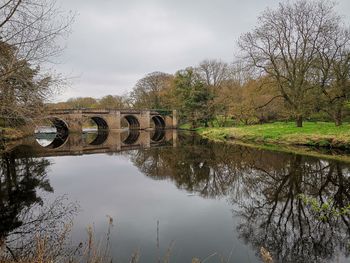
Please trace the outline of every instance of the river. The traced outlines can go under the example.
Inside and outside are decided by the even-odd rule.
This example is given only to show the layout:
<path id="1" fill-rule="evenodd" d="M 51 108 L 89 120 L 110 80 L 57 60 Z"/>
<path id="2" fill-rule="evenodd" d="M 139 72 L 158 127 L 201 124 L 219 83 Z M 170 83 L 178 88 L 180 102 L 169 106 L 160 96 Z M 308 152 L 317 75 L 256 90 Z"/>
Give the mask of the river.
<path id="1" fill-rule="evenodd" d="M 107 242 L 114 262 L 129 262 L 133 254 L 138 253 L 141 262 L 157 262 L 169 257 L 171 262 L 189 262 L 195 257 L 211 262 L 261 262 L 261 246 L 268 250 L 276 262 L 349 262 L 350 242 L 350 213 L 344 209 L 350 205 L 350 164 L 293 154 L 267 151 L 233 144 L 211 142 L 193 134 L 173 131 L 149 132 L 126 132 L 121 133 L 101 134 L 92 133 L 73 135 L 61 138 L 46 134 L 9 146 L 1 158 L 0 205 L 0 234 L 14 253 L 32 249 L 36 231 L 53 236 L 72 219 L 73 223 L 69 244 L 73 247 L 87 239 L 87 229 L 90 225 L 97 243 L 101 241 L 103 247 Z"/>

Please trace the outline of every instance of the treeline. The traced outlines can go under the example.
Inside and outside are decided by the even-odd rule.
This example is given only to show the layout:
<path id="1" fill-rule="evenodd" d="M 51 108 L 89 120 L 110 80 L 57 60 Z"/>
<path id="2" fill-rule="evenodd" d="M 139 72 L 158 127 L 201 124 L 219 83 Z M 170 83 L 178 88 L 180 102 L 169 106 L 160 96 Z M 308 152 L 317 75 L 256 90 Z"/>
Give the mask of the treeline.
<path id="1" fill-rule="evenodd" d="M 276 88 L 266 77 L 252 78 L 239 63 L 229 64 L 222 61 L 213 59 L 203 61 L 196 66 L 177 71 L 174 75 L 161 72 L 153 72 L 140 79 L 129 94 L 122 96 L 116 96 L 108 95 L 99 99 L 88 97 L 73 98 L 63 102 L 47 105 L 52 108 L 108 108 L 121 109 L 125 108 L 150 109 L 177 109 L 183 122 L 190 122 L 193 127 L 214 125 L 225 126 L 233 120 L 239 123 L 249 124 L 258 123 L 280 119 L 290 118 L 289 112 L 282 99 L 275 95 L 279 93 Z"/>
<path id="2" fill-rule="evenodd" d="M 247 124 L 281 120 L 295 120 L 297 126 L 301 127 L 305 119 L 333 121 L 340 126 L 349 115 L 350 75 L 350 37 L 349 28 L 335 11 L 335 2 L 319 0 L 311 1 L 305 0 L 292 2 L 283 2 L 274 10 L 268 9 L 259 16 L 257 26 L 250 32 L 243 34 L 238 42 L 239 54 L 235 62 L 230 64 L 215 59 L 203 61 L 196 66 L 186 68 L 178 71 L 174 74 L 159 72 L 150 73 L 138 81 L 130 94 L 122 97 L 114 96 L 107 96 L 99 100 L 88 98 L 72 99 L 66 102 L 69 107 L 111 107 L 121 108 L 126 107 L 164 109 L 178 109 L 183 121 L 191 123 L 191 127 L 214 125 L 224 126 L 230 121 Z"/>
<path id="3" fill-rule="evenodd" d="M 132 107 L 128 95 L 121 96 L 115 95 L 107 95 L 99 99 L 91 97 L 80 97 L 68 99 L 66 102 L 49 103 L 45 105 L 50 109 L 72 109 L 93 108 L 98 108 L 121 109 L 128 108 Z"/>

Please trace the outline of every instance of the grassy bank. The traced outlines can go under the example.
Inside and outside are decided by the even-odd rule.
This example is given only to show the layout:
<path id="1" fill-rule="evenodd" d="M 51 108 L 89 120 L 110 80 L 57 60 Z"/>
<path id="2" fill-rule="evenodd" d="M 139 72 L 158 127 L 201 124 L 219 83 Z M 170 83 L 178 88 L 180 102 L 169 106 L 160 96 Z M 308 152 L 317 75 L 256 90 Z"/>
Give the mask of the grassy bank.
<path id="1" fill-rule="evenodd" d="M 277 122 L 268 124 L 222 128 L 200 128 L 196 130 L 200 135 L 209 139 L 219 141 L 229 141 L 247 145 L 264 149 L 304 154 L 350 162 L 350 156 L 343 153 L 335 153 L 328 150 L 350 150 L 350 124 L 345 124 L 337 128 L 333 123 L 319 122 L 305 122 L 303 128 L 297 128 L 293 122 Z"/>
<path id="2" fill-rule="evenodd" d="M 300 128 L 295 127 L 295 124 L 291 122 L 277 122 L 275 123 L 225 128 L 204 128 L 198 129 L 199 134 L 212 139 L 223 140 L 238 140 L 247 142 L 251 142 L 269 144 L 296 145 L 333 148 L 350 149 L 350 124 L 344 124 L 343 126 L 337 127 L 332 123 L 320 122 L 305 122 L 304 127 Z"/>
<path id="3" fill-rule="evenodd" d="M 23 128 L 24 129 L 6 128 L 0 127 L 0 136 L 3 138 L 0 138 L 7 141 L 12 140 L 14 140 L 21 139 L 29 135 L 30 133 L 28 128 L 27 131 Z"/>

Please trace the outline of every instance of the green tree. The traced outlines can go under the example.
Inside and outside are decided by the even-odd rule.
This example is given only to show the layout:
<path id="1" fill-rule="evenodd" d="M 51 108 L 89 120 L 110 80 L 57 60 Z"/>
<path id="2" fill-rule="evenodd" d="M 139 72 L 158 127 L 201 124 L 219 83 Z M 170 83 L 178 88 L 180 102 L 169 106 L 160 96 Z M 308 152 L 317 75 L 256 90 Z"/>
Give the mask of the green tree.
<path id="1" fill-rule="evenodd" d="M 209 96 L 207 103 L 206 111 L 207 111 L 208 118 L 213 119 L 214 116 L 220 114 L 224 111 L 224 105 L 218 104 L 216 98 L 218 98 L 223 91 L 229 79 L 230 75 L 230 68 L 227 63 L 214 59 L 209 60 L 203 60 L 195 69 L 205 86 L 207 92 Z"/>
<path id="2" fill-rule="evenodd" d="M 186 119 L 191 122 L 192 128 L 197 127 L 201 120 L 207 128 L 208 122 L 213 116 L 209 113 L 209 102 L 212 100 L 213 96 L 209 89 L 202 80 L 193 68 L 189 67 L 184 70 L 181 70 L 176 73 L 174 78 L 175 92 L 180 102 L 180 109 L 185 116 Z"/>

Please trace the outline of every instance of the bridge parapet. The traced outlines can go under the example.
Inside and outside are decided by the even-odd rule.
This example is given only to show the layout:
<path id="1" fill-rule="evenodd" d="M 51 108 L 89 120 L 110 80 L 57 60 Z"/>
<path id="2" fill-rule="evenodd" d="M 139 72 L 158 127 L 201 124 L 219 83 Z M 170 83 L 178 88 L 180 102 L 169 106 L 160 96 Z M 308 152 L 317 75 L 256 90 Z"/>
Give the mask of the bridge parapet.
<path id="1" fill-rule="evenodd" d="M 51 109 L 48 111 L 49 113 L 58 114 L 80 113 L 111 113 L 120 112 L 123 114 L 139 114 L 142 112 L 149 111 L 151 115 L 156 115 L 169 116 L 173 115 L 173 114 L 175 110 L 154 109 L 119 109 L 99 108 L 82 108 L 78 109 L 72 108 L 69 108 L 65 109 Z"/>

